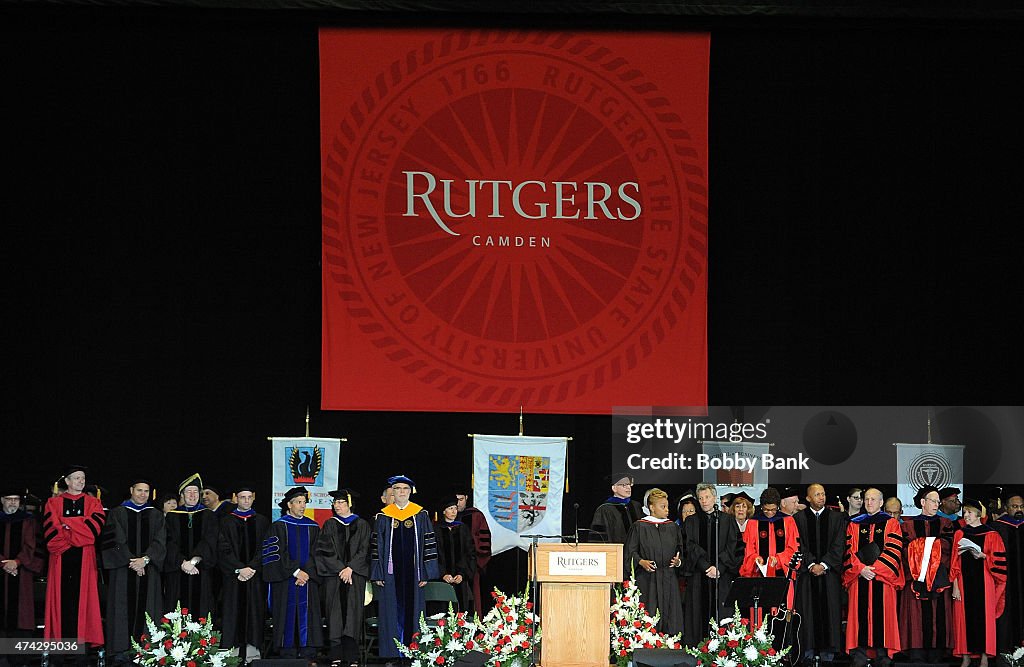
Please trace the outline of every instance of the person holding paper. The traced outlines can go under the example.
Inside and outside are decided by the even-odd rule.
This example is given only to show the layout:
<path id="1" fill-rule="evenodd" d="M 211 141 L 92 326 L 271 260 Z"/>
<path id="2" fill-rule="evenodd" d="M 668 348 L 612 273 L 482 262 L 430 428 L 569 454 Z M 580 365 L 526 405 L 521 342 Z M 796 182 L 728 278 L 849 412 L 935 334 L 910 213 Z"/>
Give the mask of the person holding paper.
<path id="1" fill-rule="evenodd" d="M 988 667 L 988 657 L 996 655 L 996 618 L 1002 615 L 1005 605 L 1006 557 L 1004 544 L 998 532 L 986 524 L 982 524 L 983 506 L 979 500 L 965 499 L 962 504 L 964 527 L 956 531 L 953 539 L 957 547 L 952 556 L 950 569 L 953 580 L 954 655 L 962 657 L 961 667 L 968 667 L 972 658 L 980 657 L 980 667 Z"/>
<path id="2" fill-rule="evenodd" d="M 945 663 L 952 646 L 952 614 L 951 583 L 949 569 L 956 523 L 938 515 L 941 494 L 935 486 L 924 486 L 915 495 L 914 504 L 922 511 L 919 515 L 906 518 L 901 527 L 905 546 L 903 550 L 903 566 L 907 584 L 900 595 L 900 636 L 902 649 L 914 662 Z"/>
<path id="3" fill-rule="evenodd" d="M 743 532 L 742 538 L 745 543 L 745 551 L 739 575 L 746 577 L 787 577 L 790 560 L 798 550 L 798 530 L 794 518 L 779 511 L 781 500 L 779 490 L 769 486 L 760 496 L 760 510 L 747 524 Z M 789 609 L 793 609 L 794 591 L 791 586 L 786 603 Z"/>

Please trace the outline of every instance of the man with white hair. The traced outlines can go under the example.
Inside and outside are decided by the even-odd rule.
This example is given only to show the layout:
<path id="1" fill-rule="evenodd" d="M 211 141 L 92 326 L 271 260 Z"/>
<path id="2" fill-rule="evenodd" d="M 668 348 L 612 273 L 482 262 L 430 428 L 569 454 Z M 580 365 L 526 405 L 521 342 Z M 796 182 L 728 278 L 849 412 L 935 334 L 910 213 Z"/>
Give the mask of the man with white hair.
<path id="1" fill-rule="evenodd" d="M 29 637 L 36 628 L 33 589 L 33 576 L 42 570 L 43 562 L 36 549 L 38 526 L 35 518 L 21 508 L 22 494 L 17 487 L 5 487 L 0 494 L 3 509 L 0 513 L 0 582 L 0 637 Z M 7 665 L 7 656 L 0 656 L 0 665 Z M 18 662 L 27 662 L 27 658 Z"/>
<path id="2" fill-rule="evenodd" d="M 698 511 L 683 524 L 685 558 L 682 567 L 682 575 L 688 579 L 684 602 L 684 642 L 689 645 L 695 645 L 705 636 L 710 618 L 720 618 L 731 614 L 723 608 L 733 578 L 740 566 L 737 558 L 738 528 L 736 520 L 718 510 L 716 486 L 704 483 L 696 487 Z"/>

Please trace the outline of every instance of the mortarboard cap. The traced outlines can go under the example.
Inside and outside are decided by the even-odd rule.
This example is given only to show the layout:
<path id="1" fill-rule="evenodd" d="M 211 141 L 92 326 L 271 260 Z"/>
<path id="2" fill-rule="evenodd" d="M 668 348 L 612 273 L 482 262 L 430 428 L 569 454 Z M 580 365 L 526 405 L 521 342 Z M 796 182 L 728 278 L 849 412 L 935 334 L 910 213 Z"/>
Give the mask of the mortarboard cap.
<path id="1" fill-rule="evenodd" d="M 415 484 L 412 479 L 404 475 L 400 474 L 388 478 L 387 482 L 390 487 L 397 483 L 403 483 L 407 484 L 411 487 L 412 493 L 416 493 L 416 489 Z"/>
<path id="2" fill-rule="evenodd" d="M 734 494 L 733 503 L 736 499 L 743 498 L 752 505 L 755 503 L 754 499 L 744 491 Z"/>
<path id="3" fill-rule="evenodd" d="M 603 477 L 605 480 L 615 484 L 625 478 L 629 480 L 630 484 L 635 484 L 635 476 L 631 473 L 627 471 L 617 471 Z"/>
<path id="4" fill-rule="evenodd" d="M 309 495 L 308 491 L 303 485 L 289 489 L 286 493 L 278 505 L 283 509 L 287 509 L 289 501 L 300 496 L 305 496 L 308 502 Z"/>
<path id="5" fill-rule="evenodd" d="M 784 499 L 786 498 L 795 497 L 799 499 L 802 494 L 800 488 L 796 486 L 786 486 L 780 489 L 780 498 Z"/>
<path id="6" fill-rule="evenodd" d="M 445 496 L 442 500 L 437 506 L 438 511 L 442 512 L 449 507 L 453 506 L 457 506 L 458 500 L 454 494 L 450 496 Z"/>
<path id="7" fill-rule="evenodd" d="M 328 493 L 334 501 L 343 500 L 351 507 L 353 504 L 353 500 L 359 497 L 359 493 L 351 489 L 345 488 L 340 488 Z"/>
<path id="8" fill-rule="evenodd" d="M 202 479 L 199 473 L 197 472 L 183 480 L 178 486 L 178 491 L 180 495 L 183 491 L 190 486 L 194 486 L 201 490 L 204 488 Z"/>
<path id="9" fill-rule="evenodd" d="M 958 488 L 954 487 L 947 487 L 939 490 L 939 495 L 941 500 L 945 500 L 945 499 L 955 495 L 959 495 L 962 491 Z"/>

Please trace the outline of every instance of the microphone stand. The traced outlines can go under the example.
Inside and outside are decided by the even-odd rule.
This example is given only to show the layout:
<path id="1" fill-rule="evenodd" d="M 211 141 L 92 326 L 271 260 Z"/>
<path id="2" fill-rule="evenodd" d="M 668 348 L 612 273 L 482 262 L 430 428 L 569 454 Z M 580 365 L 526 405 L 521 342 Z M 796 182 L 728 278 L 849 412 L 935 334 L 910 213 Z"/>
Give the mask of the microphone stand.
<path id="1" fill-rule="evenodd" d="M 539 539 L 549 539 L 570 540 L 576 537 L 578 546 L 578 532 L 576 536 L 530 534 L 519 536 L 531 539 L 530 554 L 530 570 L 529 574 L 531 591 L 530 598 L 534 605 L 533 615 L 539 616 L 540 606 L 538 596 L 538 586 L 539 588 L 537 553 Z M 529 667 L 538 667 L 536 638 L 537 634 L 537 626 L 536 622 L 530 635 L 530 660 Z"/>
<path id="2" fill-rule="evenodd" d="M 721 574 L 719 567 L 720 539 L 719 511 L 716 503 L 714 510 L 711 515 L 712 521 L 714 544 L 715 549 L 714 556 L 716 578 L 712 581 L 714 585 L 713 594 L 714 603 L 713 616 L 717 623 L 719 619 L 719 610 L 720 602 L 719 597 L 720 593 L 719 588 Z"/>

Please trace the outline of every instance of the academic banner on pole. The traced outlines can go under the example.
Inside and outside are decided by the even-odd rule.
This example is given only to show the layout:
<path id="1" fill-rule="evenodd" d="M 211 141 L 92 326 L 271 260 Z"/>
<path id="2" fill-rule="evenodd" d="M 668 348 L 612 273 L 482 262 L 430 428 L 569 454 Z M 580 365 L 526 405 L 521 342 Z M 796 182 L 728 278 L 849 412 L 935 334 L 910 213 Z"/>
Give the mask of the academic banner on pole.
<path id="1" fill-rule="evenodd" d="M 609 414 L 614 405 L 707 405 L 708 120 L 709 35 L 701 33 L 438 29 L 325 28 L 320 31 L 322 207 L 322 409 L 498 412 L 523 406 L 529 412 Z"/>
<path id="2" fill-rule="evenodd" d="M 310 497 L 305 514 L 319 523 L 331 516 L 332 500 L 328 493 L 338 487 L 340 452 L 340 438 L 295 437 L 270 437 L 272 449 L 272 520 L 282 515 L 279 503 L 290 488 L 303 485 L 309 492 Z"/>
<path id="3" fill-rule="evenodd" d="M 562 535 L 562 506 L 565 478 L 567 437 L 551 437 L 474 435 L 474 504 L 485 516 L 491 531 L 491 548 L 494 555 L 518 546 L 526 551 L 532 541 L 520 536 L 524 534 Z M 560 540 L 543 540 L 555 543 Z"/>
<path id="4" fill-rule="evenodd" d="M 767 443 L 716 441 L 703 441 L 702 452 L 707 458 L 708 464 L 704 467 L 703 482 L 716 485 L 719 497 L 727 493 L 738 493 L 745 492 L 757 499 L 769 484 L 768 473 L 761 465 L 763 455 L 768 454 L 771 446 Z"/>
<path id="5" fill-rule="evenodd" d="M 918 444 L 895 443 L 896 450 L 897 484 L 897 494 L 903 505 L 905 514 L 909 516 L 920 512 L 915 512 L 914 497 L 919 489 L 924 486 L 934 486 L 940 489 L 947 487 L 954 486 L 963 490 L 964 476 L 963 454 L 964 446 L 954 445 Z"/>

